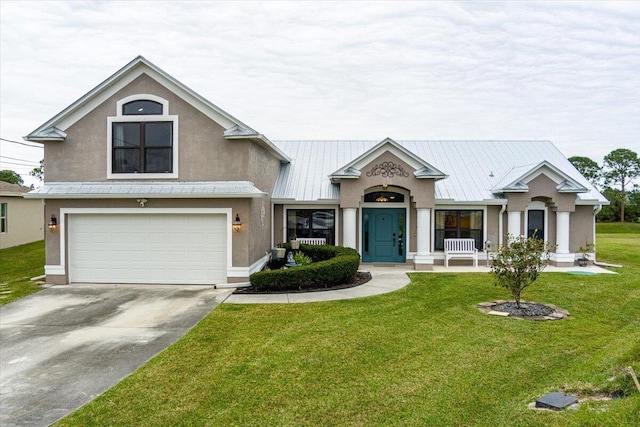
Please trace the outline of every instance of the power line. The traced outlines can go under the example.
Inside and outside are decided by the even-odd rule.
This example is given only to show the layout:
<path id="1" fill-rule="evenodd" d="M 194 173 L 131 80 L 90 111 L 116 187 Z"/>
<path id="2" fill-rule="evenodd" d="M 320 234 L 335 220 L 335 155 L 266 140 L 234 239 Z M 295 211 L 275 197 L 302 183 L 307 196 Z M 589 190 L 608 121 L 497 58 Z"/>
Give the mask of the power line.
<path id="1" fill-rule="evenodd" d="M 32 167 L 33 165 L 22 162 L 14 162 L 2 160 L 0 160 L 0 164 L 6 164 L 20 166 L 28 167 Z"/>
<path id="2" fill-rule="evenodd" d="M 26 159 L 14 158 L 13 157 L 5 156 L 0 155 L 0 159 L 6 159 L 18 161 L 22 162 L 38 164 L 39 162 Z"/>
<path id="3" fill-rule="evenodd" d="M 17 141 L 7 139 L 3 138 L 0 138 L 1 141 L 18 144 L 29 147 L 36 148 L 43 148 L 43 146 L 39 145 L 32 145 Z"/>

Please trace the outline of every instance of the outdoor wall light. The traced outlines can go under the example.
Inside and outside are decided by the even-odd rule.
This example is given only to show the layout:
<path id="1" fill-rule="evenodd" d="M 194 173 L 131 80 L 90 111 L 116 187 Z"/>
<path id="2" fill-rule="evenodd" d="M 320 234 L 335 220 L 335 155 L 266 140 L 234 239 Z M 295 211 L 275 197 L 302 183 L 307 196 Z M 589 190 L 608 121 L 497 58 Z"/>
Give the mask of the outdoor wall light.
<path id="1" fill-rule="evenodd" d="M 57 219 L 55 215 L 53 214 L 52 214 L 49 220 L 48 224 L 48 228 L 51 233 L 53 233 L 56 231 L 57 227 Z"/>
<path id="2" fill-rule="evenodd" d="M 238 214 L 236 214 L 235 219 L 233 222 L 232 227 L 234 232 L 239 232 L 241 228 L 242 224 L 240 218 Z"/>

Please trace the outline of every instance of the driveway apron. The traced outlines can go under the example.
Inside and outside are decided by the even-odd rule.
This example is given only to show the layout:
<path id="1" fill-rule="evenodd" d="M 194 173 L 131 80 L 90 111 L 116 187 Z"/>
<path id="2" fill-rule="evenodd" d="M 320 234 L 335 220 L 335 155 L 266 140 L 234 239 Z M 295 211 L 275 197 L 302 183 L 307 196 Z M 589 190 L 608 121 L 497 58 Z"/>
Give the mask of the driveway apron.
<path id="1" fill-rule="evenodd" d="M 232 289 L 218 290 L 208 286 L 128 285 L 81 285 L 54 286 L 4 306 L 0 307 L 0 426 L 47 426 L 82 406 L 110 388 L 181 337 L 230 294 Z"/>

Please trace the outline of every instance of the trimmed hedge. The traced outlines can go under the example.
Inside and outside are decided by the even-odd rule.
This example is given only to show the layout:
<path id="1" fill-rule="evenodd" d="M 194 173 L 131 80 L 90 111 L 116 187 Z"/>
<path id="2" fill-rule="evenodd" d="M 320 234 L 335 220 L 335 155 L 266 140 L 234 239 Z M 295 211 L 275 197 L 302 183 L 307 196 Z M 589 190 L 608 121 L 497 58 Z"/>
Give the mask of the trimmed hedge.
<path id="1" fill-rule="evenodd" d="M 357 251 L 346 247 L 326 245 L 310 245 L 300 244 L 300 251 L 312 259 L 313 263 L 308 265 L 279 270 L 263 271 L 255 273 L 250 276 L 250 281 L 255 291 L 281 291 L 315 289 L 338 285 L 348 282 L 356 275 L 360 262 L 360 257 Z M 290 245 L 285 245 L 288 250 Z"/>

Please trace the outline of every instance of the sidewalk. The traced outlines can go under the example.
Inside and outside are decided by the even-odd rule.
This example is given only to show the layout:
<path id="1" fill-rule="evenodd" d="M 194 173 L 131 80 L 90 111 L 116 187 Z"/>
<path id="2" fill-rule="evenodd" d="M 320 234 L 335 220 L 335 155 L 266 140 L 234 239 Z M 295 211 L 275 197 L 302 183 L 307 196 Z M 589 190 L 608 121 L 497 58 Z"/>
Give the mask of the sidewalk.
<path id="1" fill-rule="evenodd" d="M 330 301 L 352 299 L 383 294 L 398 290 L 409 284 L 410 280 L 407 273 L 423 273 L 428 274 L 451 273 L 488 273 L 490 268 L 483 266 L 474 267 L 470 266 L 451 266 L 447 269 L 443 266 L 434 266 L 434 271 L 416 272 L 411 265 L 381 266 L 366 264 L 360 266 L 360 271 L 367 271 L 371 273 L 373 279 L 362 285 L 351 288 L 337 290 L 271 294 L 232 294 L 223 303 L 241 304 L 300 303 Z M 563 268 L 548 266 L 543 272 L 577 272 L 581 274 L 617 274 L 597 266 Z"/>

